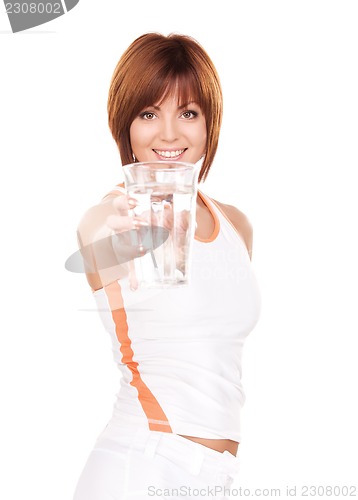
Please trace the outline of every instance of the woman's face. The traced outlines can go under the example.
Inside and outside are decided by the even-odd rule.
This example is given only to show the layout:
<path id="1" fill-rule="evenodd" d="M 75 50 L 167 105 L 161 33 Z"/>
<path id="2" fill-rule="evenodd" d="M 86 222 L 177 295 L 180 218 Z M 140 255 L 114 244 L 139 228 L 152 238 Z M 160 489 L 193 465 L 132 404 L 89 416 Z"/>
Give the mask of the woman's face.
<path id="1" fill-rule="evenodd" d="M 205 118 L 198 104 L 191 102 L 183 106 L 178 106 L 177 96 L 170 96 L 159 105 L 147 106 L 133 121 L 130 128 L 130 140 L 133 153 L 138 161 L 156 161 L 160 160 L 173 161 L 183 161 L 195 163 L 205 154 L 207 134 Z"/>

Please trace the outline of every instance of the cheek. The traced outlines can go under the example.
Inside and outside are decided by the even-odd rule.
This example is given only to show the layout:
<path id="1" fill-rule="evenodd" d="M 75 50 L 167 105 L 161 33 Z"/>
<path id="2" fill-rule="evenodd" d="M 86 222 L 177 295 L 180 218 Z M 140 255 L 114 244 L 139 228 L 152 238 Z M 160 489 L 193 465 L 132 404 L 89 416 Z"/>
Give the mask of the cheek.
<path id="1" fill-rule="evenodd" d="M 142 162 L 149 161 L 154 158 L 152 158 L 152 152 L 151 148 L 152 144 L 153 131 L 151 129 L 154 127 L 149 127 L 144 125 L 140 122 L 134 121 L 131 126 L 129 132 L 130 142 L 132 151 L 138 161 Z"/>
<path id="2" fill-rule="evenodd" d="M 198 129 L 197 134 L 197 144 L 200 149 L 201 149 L 203 153 L 206 149 L 207 137 L 207 133 L 205 124 Z"/>
<path id="3" fill-rule="evenodd" d="M 204 151 L 206 150 L 207 142 L 207 136 L 206 127 L 205 127 L 203 135 L 203 147 Z"/>
<path id="4" fill-rule="evenodd" d="M 132 149 L 136 147 L 137 147 L 138 141 L 139 141 L 141 136 L 138 130 L 139 127 L 138 126 L 136 122 L 133 122 L 130 128 L 130 132 L 129 133 L 130 137 L 130 141 L 132 148 Z"/>
<path id="5" fill-rule="evenodd" d="M 154 127 L 149 127 L 144 125 L 140 122 L 134 121 L 130 128 L 130 140 L 132 148 L 137 147 L 141 148 L 142 147 L 148 147 L 151 141 L 153 135 L 152 128 Z"/>

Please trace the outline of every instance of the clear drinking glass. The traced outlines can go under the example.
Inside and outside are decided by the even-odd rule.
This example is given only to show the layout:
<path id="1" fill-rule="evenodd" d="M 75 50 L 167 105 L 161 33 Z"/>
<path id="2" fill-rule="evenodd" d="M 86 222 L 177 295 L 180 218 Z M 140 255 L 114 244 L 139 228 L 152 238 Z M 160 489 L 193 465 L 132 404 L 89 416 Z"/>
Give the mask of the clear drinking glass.
<path id="1" fill-rule="evenodd" d="M 190 284 L 191 266 L 191 258 L 195 229 L 196 203 L 198 184 L 199 166 L 190 163 L 169 161 L 138 162 L 123 167 L 127 194 L 138 200 L 138 204 L 132 211 L 132 215 L 144 219 L 149 225 L 136 231 L 131 231 L 131 237 L 136 240 L 131 242 L 136 246 L 143 246 L 146 251 L 145 255 L 134 259 L 135 271 L 139 285 L 148 288 L 166 288 L 184 286 Z"/>

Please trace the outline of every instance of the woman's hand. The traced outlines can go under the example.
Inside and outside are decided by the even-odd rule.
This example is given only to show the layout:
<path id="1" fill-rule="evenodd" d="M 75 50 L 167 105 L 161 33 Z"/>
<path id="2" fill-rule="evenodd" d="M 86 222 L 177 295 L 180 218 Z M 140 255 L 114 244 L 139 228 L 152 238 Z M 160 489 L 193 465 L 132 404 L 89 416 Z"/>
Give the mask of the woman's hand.
<path id="1" fill-rule="evenodd" d="M 149 224 L 143 217 L 135 216 L 129 213 L 129 211 L 134 209 L 138 203 L 135 199 L 127 195 L 121 195 L 114 198 L 112 202 L 113 211 L 106 217 L 106 226 L 113 232 L 112 237 L 112 244 L 114 249 L 120 260 L 124 262 L 144 254 L 145 250 L 138 237 L 137 232 L 140 228 L 149 226 Z"/>
<path id="2" fill-rule="evenodd" d="M 128 271 L 134 268 L 132 259 L 144 255 L 145 251 L 138 243 L 137 234 L 139 229 L 146 226 L 146 222 L 139 217 L 132 216 L 130 212 L 136 204 L 136 200 L 132 200 L 129 196 L 123 194 L 116 196 L 111 196 L 95 206 L 90 208 L 83 217 L 78 227 L 77 233 L 79 246 L 84 263 L 86 275 L 91 287 L 95 290 L 128 275 Z"/>

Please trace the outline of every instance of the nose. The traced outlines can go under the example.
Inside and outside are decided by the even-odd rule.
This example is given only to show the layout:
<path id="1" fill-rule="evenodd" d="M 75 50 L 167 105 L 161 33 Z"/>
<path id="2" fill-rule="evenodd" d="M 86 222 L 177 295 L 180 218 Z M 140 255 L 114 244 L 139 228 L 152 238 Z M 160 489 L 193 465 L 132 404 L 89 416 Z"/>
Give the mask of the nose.
<path id="1" fill-rule="evenodd" d="M 161 140 L 165 142 L 173 142 L 177 140 L 179 135 L 178 127 L 176 123 L 176 120 L 171 118 L 172 117 L 166 117 L 161 120 L 160 137 Z"/>

